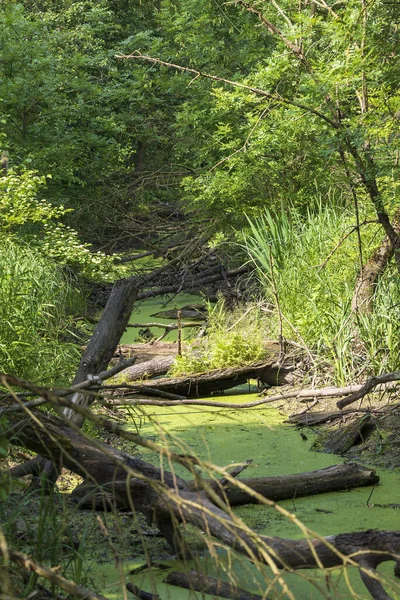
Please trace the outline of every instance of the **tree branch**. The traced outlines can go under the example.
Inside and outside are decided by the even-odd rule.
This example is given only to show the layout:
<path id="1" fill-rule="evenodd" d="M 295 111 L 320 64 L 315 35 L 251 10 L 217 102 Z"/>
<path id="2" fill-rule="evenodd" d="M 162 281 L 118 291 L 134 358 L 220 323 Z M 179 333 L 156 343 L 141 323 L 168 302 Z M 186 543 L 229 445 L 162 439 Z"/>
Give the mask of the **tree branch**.
<path id="1" fill-rule="evenodd" d="M 313 108 L 293 100 L 288 99 L 278 95 L 272 94 L 264 90 L 238 82 L 233 81 L 228 79 L 205 73 L 198 70 L 168 62 L 160 59 L 141 54 L 138 50 L 130 55 L 123 55 L 117 54 L 115 58 L 124 59 L 138 59 L 157 64 L 185 72 L 194 74 L 196 78 L 201 77 L 227 84 L 232 86 L 252 92 L 256 95 L 268 98 L 282 104 L 293 106 L 316 116 L 331 125 L 335 130 L 339 129 L 339 124 L 328 116 Z"/>
<path id="2" fill-rule="evenodd" d="M 400 371 L 398 371 L 375 376 L 374 376 L 367 380 L 366 383 L 359 387 L 359 389 L 353 393 L 347 398 L 341 400 L 337 402 L 337 406 L 340 410 L 351 404 L 362 398 L 370 392 L 379 386 L 386 385 L 386 386 L 392 382 L 400 380 Z"/>

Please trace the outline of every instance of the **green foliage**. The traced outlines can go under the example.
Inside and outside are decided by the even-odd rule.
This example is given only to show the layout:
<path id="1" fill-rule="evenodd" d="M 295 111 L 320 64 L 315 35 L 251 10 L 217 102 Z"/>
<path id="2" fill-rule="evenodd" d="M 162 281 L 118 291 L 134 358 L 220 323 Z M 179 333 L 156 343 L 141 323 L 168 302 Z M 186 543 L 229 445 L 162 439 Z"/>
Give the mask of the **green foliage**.
<path id="1" fill-rule="evenodd" d="M 69 340 L 74 340 L 74 332 L 79 324 L 75 321 L 74 314 L 83 308 L 80 291 L 67 283 L 61 271 L 35 249 L 15 243 L 11 238 L 3 238 L 0 247 L 0 371 L 15 374 L 22 378 L 40 383 L 65 383 L 69 381 L 79 359 L 80 353 L 76 345 Z"/>
<path id="2" fill-rule="evenodd" d="M 87 570 L 90 563 L 86 554 L 87 550 L 86 543 L 89 531 L 92 525 L 87 519 L 80 529 L 78 542 L 73 526 L 74 514 L 66 505 L 61 495 L 56 491 L 47 494 L 42 491 L 32 491 L 24 489 L 21 494 L 13 494 L 13 499 L 2 505 L 1 514 L 3 530 L 8 543 L 14 548 L 33 555 L 39 563 L 62 570 L 63 575 L 67 577 L 73 576 L 75 582 L 79 585 L 88 585 L 89 581 Z M 37 587 L 38 575 L 32 571 L 29 576 L 23 579 L 25 588 L 20 590 L 21 597 L 28 597 Z M 57 587 L 50 588 L 55 596 Z"/>
<path id="3" fill-rule="evenodd" d="M 259 362 L 267 355 L 263 343 L 263 331 L 262 318 L 256 306 L 245 311 L 242 307 L 231 311 L 226 308 L 222 298 L 213 306 L 208 304 L 208 316 L 207 341 L 199 346 L 195 344 L 187 354 L 177 358 L 169 374 L 175 376 L 204 372 L 210 370 L 241 366 Z"/>
<path id="4" fill-rule="evenodd" d="M 171 125 L 176 100 L 170 83 L 154 85 L 147 68 L 115 59 L 116 53 L 128 53 L 139 46 L 144 50 L 157 42 L 155 15 L 157 11 L 155 3 L 92 1 L 37 2 L 33 0 L 21 3 L 5 2 L 0 6 L 0 38 L 2 42 L 2 59 L 0 63 L 0 116 L 5 115 L 4 124 L 11 165 L 33 164 L 39 172 L 53 174 L 44 196 L 52 202 L 79 209 L 68 215 L 69 224 L 84 232 L 84 239 L 96 241 L 99 235 L 110 237 L 121 228 L 122 221 L 157 199 L 175 198 L 168 186 L 159 185 L 162 171 L 172 170 L 160 167 L 171 157 Z M 156 181 L 149 174 L 149 169 L 157 173 Z M 142 180 L 140 170 L 147 171 Z"/>
<path id="5" fill-rule="evenodd" d="M 174 34 L 175 52 L 173 62 L 197 67 L 201 71 L 247 85 L 250 89 L 240 89 L 215 81 L 197 79 L 192 84 L 192 96 L 182 104 L 177 115 L 177 153 L 183 159 L 189 156 L 196 170 L 183 180 L 185 196 L 191 207 L 218 219 L 219 227 L 243 226 L 245 212 L 253 217 L 265 207 L 276 209 L 283 205 L 294 205 L 304 212 L 316 191 L 324 195 L 335 189 L 339 197 L 348 190 L 350 181 L 364 197 L 370 180 L 377 179 L 379 199 L 388 210 L 399 203 L 398 188 L 395 167 L 399 150 L 398 128 L 400 101 L 398 85 L 398 70 L 395 59 L 398 39 L 394 6 L 379 2 L 370 3 L 364 12 L 360 0 L 350 0 L 330 8 L 324 5 L 284 0 L 278 4 L 269 2 L 232 3 L 227 6 L 197 0 L 187 0 L 178 4 L 164 1 L 162 17 L 175 6 L 176 28 L 167 20 Z M 251 88 L 263 89 L 270 98 L 252 93 Z M 171 54 L 169 40 L 164 45 L 167 55 Z M 211 49 L 217 49 L 212 58 L 208 53 Z M 378 206 L 377 196 L 373 201 Z"/>
<path id="6" fill-rule="evenodd" d="M 123 276 L 125 270 L 123 266 L 117 266 L 114 261 L 119 255 L 109 256 L 102 252 L 92 252 L 90 245 L 81 242 L 77 232 L 58 220 L 71 210 L 61 205 L 56 206 L 39 196 L 46 183 L 46 178 L 40 176 L 34 171 L 23 169 L 18 175 L 13 170 L 6 177 L 0 178 L 0 230 L 9 235 L 14 234 L 14 238 L 27 241 L 45 256 L 58 264 L 73 267 L 89 279 L 112 281 Z"/>
<path id="7" fill-rule="evenodd" d="M 19 226 L 29 223 L 34 223 L 38 224 L 45 223 L 52 219 L 56 219 L 64 215 L 68 211 L 62 206 L 54 206 L 45 200 L 37 198 L 38 192 L 46 183 L 46 178 L 38 176 L 36 172 L 24 170 L 18 175 L 13 172 L 0 179 L 0 208 L 1 212 L 0 221 L 0 225 L 3 232 L 7 231 L 14 230 Z"/>
<path id="8" fill-rule="evenodd" d="M 378 285 L 374 300 L 374 313 L 368 317 L 351 313 L 351 302 L 359 269 L 358 243 L 354 227 L 354 216 L 351 211 L 335 205 L 321 206 L 303 218 L 295 209 L 290 209 L 290 222 L 284 211 L 280 214 L 266 211 L 262 217 L 250 220 L 250 231 L 243 235 L 249 258 L 253 261 L 266 298 L 277 310 L 277 299 L 272 289 L 275 285 L 280 309 L 283 316 L 284 336 L 306 345 L 319 357 L 329 359 L 334 366 L 337 382 L 343 383 L 353 378 L 358 371 L 367 369 L 373 372 L 382 372 L 396 368 L 400 349 L 397 341 L 400 333 L 398 307 L 399 303 L 397 282 L 389 272 Z M 377 226 L 362 229 L 362 238 L 365 254 L 369 256 L 381 239 Z M 270 335 L 278 335 L 278 318 L 276 312 L 269 324 Z M 271 270 L 271 254 L 275 259 Z"/>

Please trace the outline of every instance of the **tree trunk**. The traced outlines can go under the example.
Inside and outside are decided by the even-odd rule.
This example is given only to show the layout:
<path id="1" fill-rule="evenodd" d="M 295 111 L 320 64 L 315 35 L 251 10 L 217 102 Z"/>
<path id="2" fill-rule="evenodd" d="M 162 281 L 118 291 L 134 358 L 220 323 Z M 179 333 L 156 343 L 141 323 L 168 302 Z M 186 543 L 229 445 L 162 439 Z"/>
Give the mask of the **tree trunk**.
<path id="1" fill-rule="evenodd" d="M 124 376 L 129 382 L 145 378 L 149 378 L 166 374 L 169 369 L 175 360 L 175 356 L 159 356 L 150 360 L 135 365 L 126 369 L 122 372 Z"/>
<path id="2" fill-rule="evenodd" d="M 128 324 L 137 294 L 137 289 L 132 279 L 126 279 L 115 282 L 99 322 L 96 327 L 83 355 L 72 385 L 77 384 L 104 371 L 114 355 L 119 342 Z M 68 408 L 64 410 L 64 415 L 75 424 L 80 427 L 83 422 L 82 416 Z M 87 405 L 89 401 L 89 395 L 77 392 L 72 396 L 71 401 L 80 405 Z"/>
<path id="3" fill-rule="evenodd" d="M 116 348 L 128 323 L 137 294 L 137 289 L 132 279 L 126 279 L 115 282 L 99 322 L 96 327 L 83 355 L 77 372 L 73 381 L 73 385 L 80 383 L 105 370 L 115 353 Z M 42 474 L 45 474 L 50 489 L 57 479 L 60 472 L 55 465 L 43 459 L 40 463 L 39 476 L 31 482 L 33 488 L 41 486 Z M 68 408 L 64 408 L 64 416 L 80 428 L 85 418 Z M 89 405 L 90 395 L 77 392 L 71 396 L 71 402 L 81 405 Z"/>
<path id="4" fill-rule="evenodd" d="M 337 465 L 310 472 L 272 477 L 246 478 L 239 479 L 240 483 L 264 497 L 276 502 L 287 499 L 292 499 L 300 497 L 366 486 L 378 484 L 379 479 L 374 470 L 368 469 L 356 464 L 347 464 L 345 465 Z M 232 482 L 223 486 L 223 493 L 232 507 L 251 503 L 260 503 L 259 499 L 241 487 L 235 486 Z M 212 486 L 215 491 L 221 491 L 218 482 L 211 481 L 207 483 Z M 193 482 L 188 484 L 191 490 L 198 490 L 197 483 Z"/>
<path id="5" fill-rule="evenodd" d="M 207 594 L 233 600 L 263 600 L 262 596 L 252 594 L 233 585 L 224 582 L 193 570 L 188 572 L 180 572 L 174 571 L 170 572 L 164 580 L 164 583 Z"/>
<path id="6" fill-rule="evenodd" d="M 344 454 L 353 446 L 360 443 L 364 443 L 374 430 L 376 425 L 374 420 L 371 414 L 367 413 L 347 425 L 338 428 L 329 432 L 327 436 L 323 435 L 322 440 L 323 451 L 335 454 Z M 314 443 L 318 449 L 321 449 L 321 443 L 318 439 Z"/>
<path id="7" fill-rule="evenodd" d="M 352 300 L 351 309 L 355 312 L 360 310 L 363 314 L 370 314 L 372 311 L 372 300 L 379 277 L 385 270 L 389 262 L 393 255 L 394 251 L 393 247 L 387 237 L 381 245 L 364 266 L 358 278 Z"/>

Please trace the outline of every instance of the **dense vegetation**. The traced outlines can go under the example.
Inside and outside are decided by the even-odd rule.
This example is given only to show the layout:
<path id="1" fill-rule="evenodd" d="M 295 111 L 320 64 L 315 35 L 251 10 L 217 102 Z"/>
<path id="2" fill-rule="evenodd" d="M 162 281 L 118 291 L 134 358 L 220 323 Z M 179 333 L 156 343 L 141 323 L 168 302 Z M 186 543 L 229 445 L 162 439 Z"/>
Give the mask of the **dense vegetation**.
<path id="1" fill-rule="evenodd" d="M 117 280 L 134 277 L 143 297 L 150 282 L 175 294 L 207 275 L 237 269 L 240 276 L 229 288 L 230 298 L 209 305 L 208 344 L 175 362 L 175 374 L 201 371 L 260 360 L 265 339 L 291 340 L 308 358 L 312 374 L 340 385 L 398 369 L 400 346 L 400 177 L 400 95 L 399 90 L 400 4 L 383 0 L 232 0 L 4 0 L 0 6 L 0 133 L 2 164 L 0 179 L 0 370 L 45 386 L 70 385 L 92 329 L 94 298 Z"/>
<path id="2" fill-rule="evenodd" d="M 259 233 L 252 238 L 268 245 L 275 234 L 262 219 L 264 208 L 284 216 L 291 223 L 284 239 L 287 270 L 275 264 L 287 296 L 280 308 L 308 345 L 337 353 L 330 338 L 349 317 L 351 292 L 360 271 L 387 234 L 397 257 L 399 240 L 394 216 L 398 202 L 399 111 L 396 4 L 376 1 L 369 5 L 362 0 L 343 3 L 307 2 L 258 3 L 187 0 L 176 2 L 80 2 L 61 0 L 57 2 L 3 2 L 0 13 L 1 50 L 0 79 L 2 142 L 9 170 L 2 182 L 2 232 L 16 244 L 43 252 L 55 265 L 72 268 L 79 277 L 109 281 L 130 273 L 97 251 L 154 250 L 164 256 L 170 246 L 186 242 L 182 232 L 171 239 L 171 214 L 194 225 L 208 245 L 245 263 L 246 251 L 240 255 L 243 228 L 252 259 L 248 216 Z M 390 275 L 380 292 L 377 313 L 398 305 L 394 293 L 396 275 Z M 300 315 L 296 303 L 305 308 L 295 287 L 300 278 L 314 293 L 303 292 L 312 303 Z M 338 244 L 338 248 L 327 268 L 308 270 L 311 265 L 321 265 Z M 384 346 L 384 326 L 378 319 L 374 326 L 380 337 L 377 346 Z M 331 298 L 329 307 L 321 303 L 322 296 Z M 325 281 L 330 267 L 335 281 Z M 225 243 L 236 238 L 239 249 Z M 340 237 L 349 233 L 346 244 L 340 245 Z M 138 53 L 157 60 L 138 60 Z M 306 241 L 307 233 L 314 241 L 312 249 Z"/>

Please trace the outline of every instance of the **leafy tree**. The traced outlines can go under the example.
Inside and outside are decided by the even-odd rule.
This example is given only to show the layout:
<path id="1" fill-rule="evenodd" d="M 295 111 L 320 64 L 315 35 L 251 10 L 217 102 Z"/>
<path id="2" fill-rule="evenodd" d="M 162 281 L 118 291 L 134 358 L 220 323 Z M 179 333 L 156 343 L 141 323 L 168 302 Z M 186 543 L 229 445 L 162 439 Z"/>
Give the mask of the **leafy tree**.
<path id="1" fill-rule="evenodd" d="M 134 70 L 114 57 L 117 52 L 136 45 L 147 46 L 155 39 L 150 7 L 139 2 L 74 2 L 67 0 L 54 3 L 46 2 L 4 3 L 0 9 L 0 33 L 3 49 L 0 66 L 2 110 L 6 117 L 5 129 L 11 164 L 29 164 L 41 173 L 52 173 L 48 186 L 47 198 L 53 202 L 79 209 L 69 215 L 69 220 L 84 232 L 88 240 L 100 242 L 98 235 L 117 235 L 122 222 L 128 221 L 131 213 L 136 214 L 154 199 L 147 190 L 152 189 L 154 196 L 162 199 L 173 194 L 158 185 L 165 158 L 170 156 L 170 129 L 173 100 L 162 86 L 152 86 L 147 67 L 139 66 Z M 158 172 L 157 180 L 151 175 Z"/>
<path id="2" fill-rule="evenodd" d="M 3 239 L 13 239 L 16 244 L 28 244 L 48 259 L 52 259 L 57 264 L 72 267 L 87 278 L 97 280 L 113 280 L 124 275 L 124 267 L 115 263 L 116 256 L 108 256 L 100 251 L 92 252 L 89 244 L 82 243 L 76 231 L 62 223 L 60 219 L 71 210 L 61 205 L 55 206 L 41 196 L 46 184 L 46 178 L 39 176 L 33 171 L 24 169 L 18 174 L 13 170 L 8 173 L 6 177 L 0 178 L 0 230 L 3 234 Z"/>
<path id="3" fill-rule="evenodd" d="M 193 69 L 190 76 L 206 68 L 214 78 L 207 106 L 203 105 L 204 93 L 200 91 L 198 103 L 186 103 L 179 112 L 178 121 L 182 138 L 188 139 L 193 160 L 199 171 L 184 181 L 192 207 L 206 206 L 212 214 L 241 221 L 244 209 L 248 212 L 263 206 L 292 202 L 303 207 L 309 204 L 311 195 L 328 193 L 370 200 L 378 218 L 394 247 L 399 247 L 399 241 L 389 217 L 398 201 L 398 185 L 395 173 L 399 149 L 398 124 L 399 97 L 397 64 L 395 59 L 398 33 L 395 23 L 396 6 L 380 2 L 367 3 L 363 0 L 353 0 L 333 6 L 325 2 L 295 2 L 287 0 L 262 4 L 237 0 L 228 10 L 235 10 L 238 19 L 252 20 L 253 34 L 247 48 L 248 62 L 230 71 L 231 87 L 223 85 L 228 71 L 221 65 L 201 59 L 189 34 L 187 45 L 179 35 L 175 58 L 170 61 Z M 265 50 L 261 53 L 258 45 L 252 45 L 255 33 L 265 41 Z M 196 18 L 203 18 L 209 4 L 205 2 L 200 16 L 192 19 L 195 27 Z M 177 7 L 177 3 L 165 3 L 167 7 Z M 183 7 L 192 6 L 192 2 L 182 2 Z M 197 48 L 202 45 L 199 31 Z M 183 52 L 191 55 L 183 60 Z M 228 17 L 224 26 L 229 30 Z M 228 38 L 221 36 L 221 44 Z M 208 38 L 204 46 L 211 46 Z"/>

